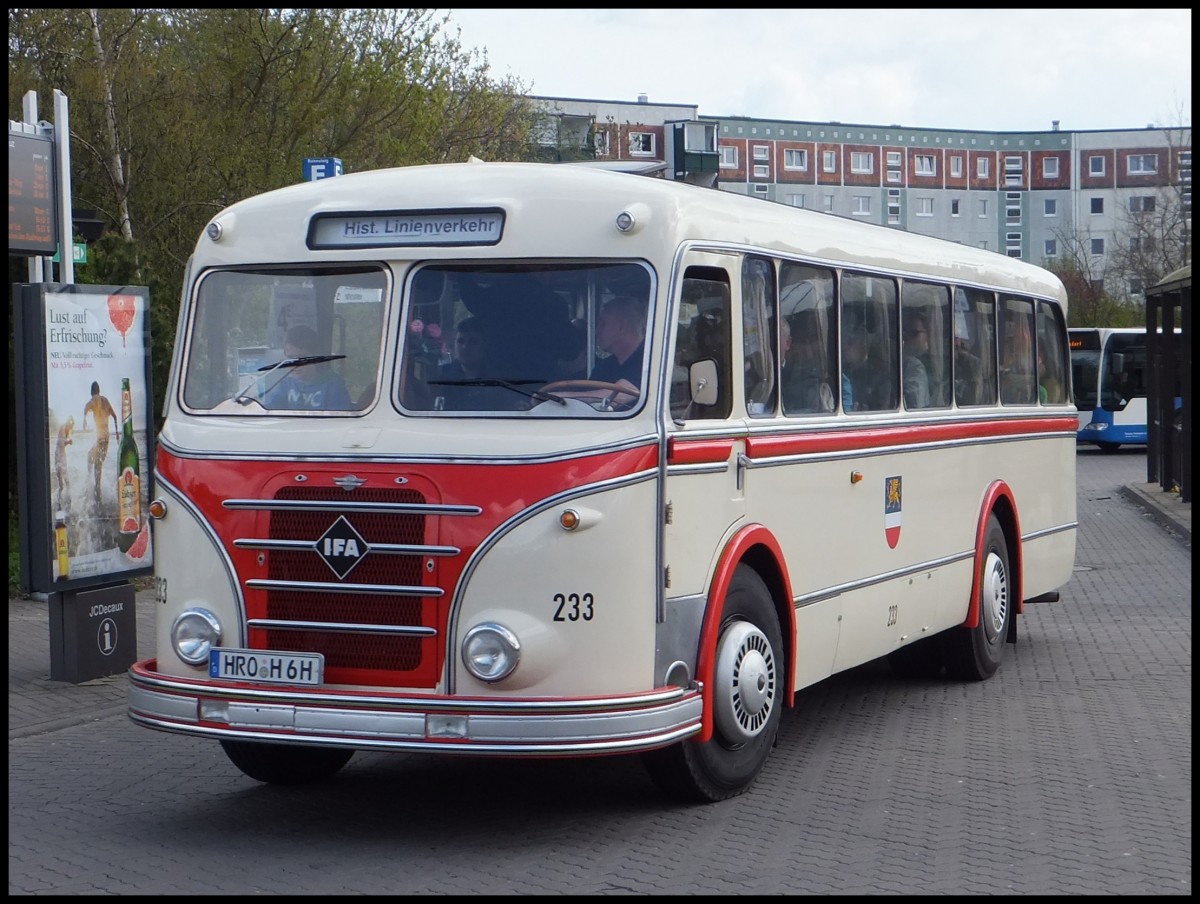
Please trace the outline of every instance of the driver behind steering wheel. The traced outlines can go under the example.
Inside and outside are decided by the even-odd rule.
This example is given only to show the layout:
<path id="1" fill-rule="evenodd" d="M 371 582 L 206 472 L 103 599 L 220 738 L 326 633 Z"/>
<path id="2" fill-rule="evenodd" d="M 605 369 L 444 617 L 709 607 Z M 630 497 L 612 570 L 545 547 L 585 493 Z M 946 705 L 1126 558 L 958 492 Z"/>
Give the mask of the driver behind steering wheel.
<path id="1" fill-rule="evenodd" d="M 597 360 L 590 379 L 627 387 L 634 392 L 616 395 L 615 402 L 627 404 L 635 401 L 639 394 L 643 363 L 646 313 L 645 302 L 633 296 L 624 295 L 611 298 L 599 312 L 596 324 L 596 349 L 608 355 Z"/>

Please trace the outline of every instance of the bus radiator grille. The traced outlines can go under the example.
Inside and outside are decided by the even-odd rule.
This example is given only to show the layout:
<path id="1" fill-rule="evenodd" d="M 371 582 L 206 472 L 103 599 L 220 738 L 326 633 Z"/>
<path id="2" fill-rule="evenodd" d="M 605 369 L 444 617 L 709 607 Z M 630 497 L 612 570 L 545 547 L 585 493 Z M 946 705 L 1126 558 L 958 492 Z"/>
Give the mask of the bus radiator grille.
<path id="1" fill-rule="evenodd" d="M 437 637 L 416 637 L 367 632 L 269 629 L 251 631 L 251 648 L 319 652 L 325 655 L 325 682 L 378 686 L 433 687 L 437 678 L 437 647 L 441 634 L 440 608 L 436 599 L 405 596 L 286 590 L 269 590 L 250 597 L 265 605 L 265 611 L 250 617 L 369 626 L 431 627 L 438 630 Z M 426 574 L 423 556 L 367 553 L 342 580 L 315 549 L 273 550 L 269 553 L 268 578 L 272 580 L 323 583 L 435 586 L 436 574 Z M 432 542 L 425 534 L 437 520 L 414 514 L 271 511 L 269 537 L 273 540 L 300 540 L 314 543 L 343 515 L 369 546 L 373 544 L 422 544 Z M 288 487 L 275 497 L 287 501 L 343 501 L 418 504 L 426 502 L 422 494 L 409 489 L 361 488 L 349 493 L 336 488 Z"/>

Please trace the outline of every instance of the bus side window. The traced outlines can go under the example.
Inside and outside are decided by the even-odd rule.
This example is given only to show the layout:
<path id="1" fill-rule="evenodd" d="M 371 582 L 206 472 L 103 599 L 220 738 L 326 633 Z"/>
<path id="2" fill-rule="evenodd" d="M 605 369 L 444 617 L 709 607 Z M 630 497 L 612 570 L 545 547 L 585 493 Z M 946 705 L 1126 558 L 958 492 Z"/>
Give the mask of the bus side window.
<path id="1" fill-rule="evenodd" d="M 994 295 L 984 290 L 957 288 L 954 293 L 953 332 L 954 357 L 953 362 L 953 376 L 955 392 L 955 403 L 959 406 L 992 405 L 996 399 L 994 325 Z"/>
<path id="2" fill-rule="evenodd" d="M 1035 404 L 1038 400 L 1035 375 L 1034 342 L 1034 318 L 1032 301 L 1020 298 L 1008 297 L 1002 299 L 1000 310 L 1001 319 L 1000 346 L 1001 377 L 1000 382 L 1002 404 Z"/>
<path id="3" fill-rule="evenodd" d="M 897 323 L 898 315 L 897 288 L 894 280 L 868 275 L 845 273 L 842 278 L 842 328 L 843 394 L 850 394 L 851 407 L 843 404 L 848 410 L 864 411 L 893 410 L 898 407 L 899 391 L 898 338 Z"/>
<path id="4" fill-rule="evenodd" d="M 1067 373 L 1063 350 L 1065 328 L 1061 321 L 1056 317 L 1054 307 L 1044 302 L 1039 302 L 1037 306 L 1037 335 L 1039 399 L 1044 404 L 1065 404 L 1067 400 Z"/>
<path id="5" fill-rule="evenodd" d="M 751 416 L 769 416 L 775 414 L 777 391 L 775 352 L 776 347 L 775 284 L 774 269 L 771 263 L 761 258 L 751 257 L 745 260 L 742 277 L 742 298 L 744 365 L 744 385 L 746 409 Z"/>
<path id="6" fill-rule="evenodd" d="M 677 328 L 676 359 L 672 382 L 670 403 L 673 417 L 677 419 L 718 419 L 728 417 L 731 409 L 732 387 L 731 297 L 727 273 L 717 268 L 690 268 L 683 282 L 679 324 Z M 712 405 L 700 405 L 691 398 L 687 369 L 695 362 L 706 358 L 716 361 L 719 376 L 717 402 Z"/>

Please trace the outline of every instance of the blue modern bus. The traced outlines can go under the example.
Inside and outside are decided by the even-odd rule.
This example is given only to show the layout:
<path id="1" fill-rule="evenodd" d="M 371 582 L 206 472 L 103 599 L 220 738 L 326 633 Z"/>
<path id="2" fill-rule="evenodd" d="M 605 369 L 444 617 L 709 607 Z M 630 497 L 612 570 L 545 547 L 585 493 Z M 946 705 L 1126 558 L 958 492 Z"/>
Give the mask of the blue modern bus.
<path id="1" fill-rule="evenodd" d="M 1124 328 L 1070 328 L 1069 333 L 1073 394 L 1079 417 L 1078 443 L 1093 444 L 1107 452 L 1115 451 L 1122 445 L 1147 445 L 1147 348 L 1145 327 Z"/>

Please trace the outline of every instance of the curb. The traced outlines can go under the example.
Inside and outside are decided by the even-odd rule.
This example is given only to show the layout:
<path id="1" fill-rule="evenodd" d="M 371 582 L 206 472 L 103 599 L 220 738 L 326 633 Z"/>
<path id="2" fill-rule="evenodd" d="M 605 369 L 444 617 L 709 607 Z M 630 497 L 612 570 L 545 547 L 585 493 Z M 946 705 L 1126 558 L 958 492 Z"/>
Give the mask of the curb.
<path id="1" fill-rule="evenodd" d="M 1187 544 L 1191 543 L 1191 504 L 1179 501 L 1178 494 L 1167 493 L 1154 484 L 1140 485 L 1128 484 L 1120 487 L 1120 491 L 1123 496 L 1143 509 L 1151 517 L 1170 532 L 1179 535 Z"/>

